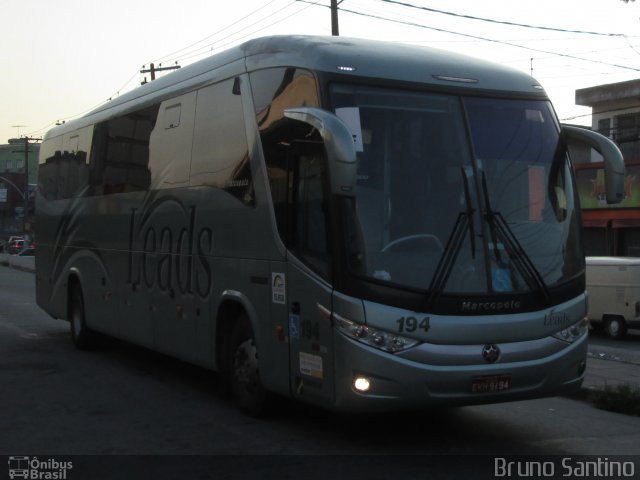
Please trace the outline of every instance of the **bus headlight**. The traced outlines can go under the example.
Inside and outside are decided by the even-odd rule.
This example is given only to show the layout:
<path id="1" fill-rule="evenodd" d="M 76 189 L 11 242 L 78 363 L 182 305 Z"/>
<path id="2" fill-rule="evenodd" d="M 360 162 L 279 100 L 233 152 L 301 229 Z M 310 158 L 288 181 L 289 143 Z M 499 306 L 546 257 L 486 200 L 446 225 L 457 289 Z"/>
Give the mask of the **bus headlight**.
<path id="1" fill-rule="evenodd" d="M 564 341 L 568 343 L 572 343 L 583 336 L 588 330 L 588 319 L 585 317 L 575 324 L 560 331 L 553 335 L 554 338 Z"/>
<path id="2" fill-rule="evenodd" d="M 410 348 L 421 342 L 416 340 L 374 328 L 348 320 L 334 313 L 333 316 L 334 324 L 340 332 L 353 339 L 365 344 L 385 351 L 391 353 L 396 353 Z"/>

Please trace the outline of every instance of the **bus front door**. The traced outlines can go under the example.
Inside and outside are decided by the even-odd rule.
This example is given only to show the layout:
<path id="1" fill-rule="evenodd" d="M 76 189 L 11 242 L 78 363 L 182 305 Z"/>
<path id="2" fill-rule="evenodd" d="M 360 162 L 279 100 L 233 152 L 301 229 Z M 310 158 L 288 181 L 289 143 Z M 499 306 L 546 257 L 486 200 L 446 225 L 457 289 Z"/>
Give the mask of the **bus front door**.
<path id="1" fill-rule="evenodd" d="M 290 152 L 290 162 L 293 172 L 293 178 L 290 201 L 289 232 L 289 253 L 287 282 L 289 317 L 290 361 L 293 396 L 314 403 L 333 402 L 334 391 L 333 376 L 332 328 L 330 318 L 332 287 L 326 279 L 330 278 L 330 254 L 328 228 L 328 177 L 327 160 L 322 142 L 293 142 Z"/>
<path id="2" fill-rule="evenodd" d="M 303 267 L 291 263 L 288 271 L 289 323 L 290 361 L 293 397 L 313 403 L 325 404 L 334 400 L 333 370 L 332 331 L 330 320 L 330 310 L 332 294 L 330 286 L 321 283 Z"/>

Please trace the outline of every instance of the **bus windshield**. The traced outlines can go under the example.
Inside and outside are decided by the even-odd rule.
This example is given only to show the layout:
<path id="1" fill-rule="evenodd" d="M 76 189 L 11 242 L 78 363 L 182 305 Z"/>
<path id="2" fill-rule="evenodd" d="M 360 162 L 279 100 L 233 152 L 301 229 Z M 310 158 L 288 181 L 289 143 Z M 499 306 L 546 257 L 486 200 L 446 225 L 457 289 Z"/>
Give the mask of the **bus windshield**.
<path id="1" fill-rule="evenodd" d="M 359 86 L 333 85 L 332 98 L 336 114 L 342 118 L 354 134 L 358 163 L 357 186 L 353 211 L 345 228 L 349 271 L 362 278 L 412 290 L 429 290 L 447 294 L 474 294 L 543 291 L 576 277 L 584 270 L 582 246 L 579 240 L 579 212 L 569 161 L 550 103 L 539 100 L 499 99 L 389 90 Z"/>

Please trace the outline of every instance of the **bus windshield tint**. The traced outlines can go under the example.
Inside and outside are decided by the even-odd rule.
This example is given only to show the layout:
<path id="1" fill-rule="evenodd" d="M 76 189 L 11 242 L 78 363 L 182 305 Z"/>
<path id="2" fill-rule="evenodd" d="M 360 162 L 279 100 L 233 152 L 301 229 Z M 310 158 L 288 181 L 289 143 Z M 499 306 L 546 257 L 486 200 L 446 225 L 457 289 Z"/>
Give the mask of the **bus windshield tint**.
<path id="1" fill-rule="evenodd" d="M 460 97 L 453 95 L 419 93 L 350 86 L 333 86 L 332 97 L 337 113 L 353 132 L 358 159 L 358 172 L 355 205 L 345 228 L 350 271 L 358 276 L 414 290 L 436 290 L 440 293 L 468 293 L 475 294 L 543 290 L 573 278 L 584 269 L 581 246 L 577 240 L 579 222 L 570 164 L 559 135 L 559 128 L 547 101 L 535 101 Z"/>

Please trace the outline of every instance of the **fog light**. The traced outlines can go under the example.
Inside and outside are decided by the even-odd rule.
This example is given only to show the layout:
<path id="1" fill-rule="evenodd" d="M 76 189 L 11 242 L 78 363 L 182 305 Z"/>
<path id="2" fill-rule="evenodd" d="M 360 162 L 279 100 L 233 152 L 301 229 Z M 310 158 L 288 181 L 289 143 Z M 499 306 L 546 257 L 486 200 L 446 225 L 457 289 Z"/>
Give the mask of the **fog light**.
<path id="1" fill-rule="evenodd" d="M 370 382 L 368 378 L 364 377 L 356 377 L 353 382 L 353 386 L 357 391 L 365 393 L 365 392 L 369 391 L 370 387 Z"/>

